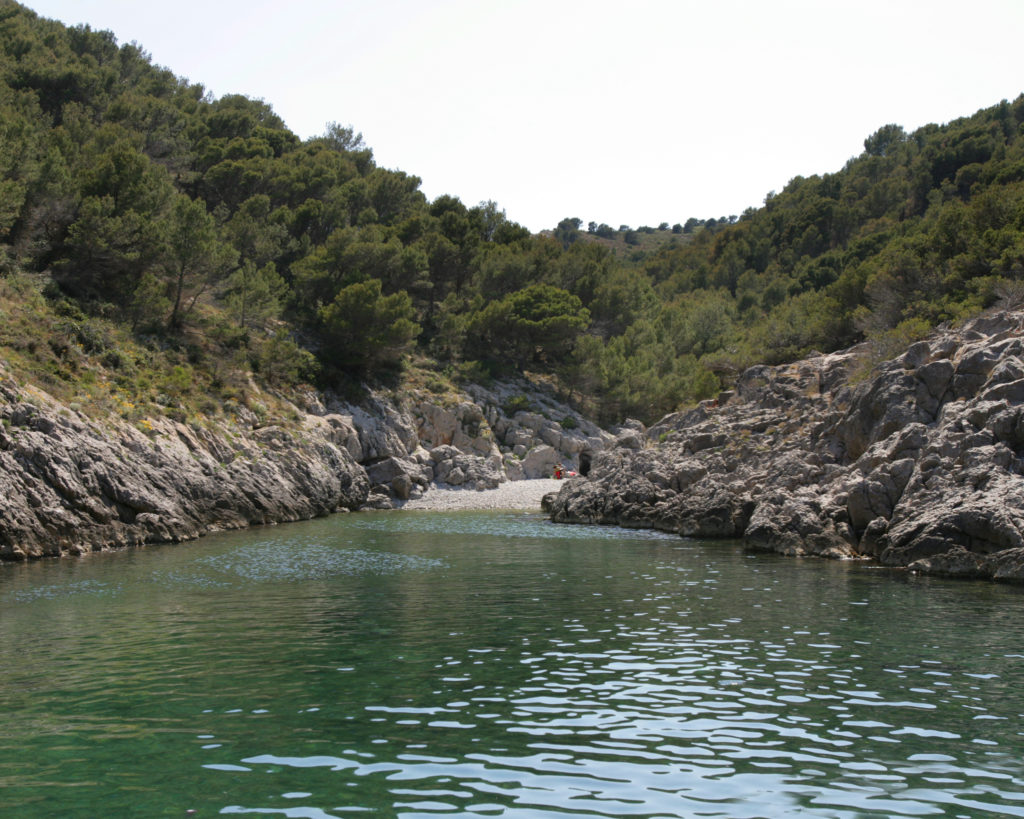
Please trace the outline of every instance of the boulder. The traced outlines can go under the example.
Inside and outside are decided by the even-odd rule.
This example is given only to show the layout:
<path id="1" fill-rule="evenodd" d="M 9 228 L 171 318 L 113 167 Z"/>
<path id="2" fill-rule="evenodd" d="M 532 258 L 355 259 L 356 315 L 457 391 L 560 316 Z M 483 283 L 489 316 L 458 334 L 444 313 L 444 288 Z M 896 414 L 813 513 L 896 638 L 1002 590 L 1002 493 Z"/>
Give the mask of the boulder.
<path id="1" fill-rule="evenodd" d="M 528 479 L 549 478 L 553 475 L 555 466 L 563 460 L 559 452 L 548 445 L 535 446 L 527 452 L 522 462 L 523 476 Z"/>
<path id="2" fill-rule="evenodd" d="M 614 445 L 619 448 L 633 450 L 641 450 L 644 446 L 644 438 L 643 433 L 637 430 L 629 429 L 622 431 L 616 435 Z"/>
<path id="3" fill-rule="evenodd" d="M 395 476 L 390 483 L 390 488 L 393 495 L 400 500 L 409 500 L 414 485 L 411 478 L 408 474 L 401 474 Z"/>
<path id="4" fill-rule="evenodd" d="M 417 433 L 420 441 L 428 447 L 451 444 L 454 436 L 459 426 L 455 413 L 448 409 L 428 402 L 422 402 L 417 406 L 418 420 L 418 426 Z"/>
<path id="5" fill-rule="evenodd" d="M 512 455 L 505 455 L 503 458 L 503 465 L 506 476 L 509 481 L 516 481 L 525 479 L 525 475 L 522 463 L 519 457 Z"/>

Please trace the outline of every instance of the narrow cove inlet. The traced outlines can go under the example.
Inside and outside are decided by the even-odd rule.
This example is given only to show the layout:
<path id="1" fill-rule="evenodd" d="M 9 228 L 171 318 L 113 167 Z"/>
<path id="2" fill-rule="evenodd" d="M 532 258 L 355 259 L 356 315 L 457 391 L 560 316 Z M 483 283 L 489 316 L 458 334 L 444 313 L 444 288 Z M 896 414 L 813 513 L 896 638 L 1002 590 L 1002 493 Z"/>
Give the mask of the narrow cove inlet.
<path id="1" fill-rule="evenodd" d="M 783 817 L 1024 817 L 1024 629 L 1018 616 L 1021 588 L 895 573 L 857 561 L 799 560 L 744 552 L 739 542 L 699 542 L 655 532 L 557 525 L 530 511 L 407 511 L 347 515 L 218 535 L 187 544 L 62 560 L 0 565 L 0 693 L 6 706 L 0 734 L 0 813 L 13 817 L 277 815 L 287 817 Z"/>
<path id="2" fill-rule="evenodd" d="M 237 87 L 153 61 L 145 43 L 129 40 L 127 3 L 104 18 L 92 4 L 0 2 L 0 759 L 0 819 L 271 816 L 299 819 L 490 817 L 509 819 L 848 819 L 1024 817 L 1024 93 L 1011 86 L 948 122 L 880 122 L 856 135 L 840 167 L 796 167 L 735 208 L 702 201 L 688 181 L 664 215 L 634 197 L 646 175 L 671 195 L 671 171 L 698 163 L 719 192 L 772 151 L 734 151 L 725 166 L 672 138 L 657 145 L 693 109 L 716 135 L 725 121 L 670 99 L 624 151 L 616 129 L 588 128 L 635 167 L 619 177 L 583 163 L 573 201 L 558 202 L 556 178 L 573 172 L 552 116 L 530 141 L 558 163 L 534 162 L 520 181 L 556 212 L 527 226 L 498 189 L 472 195 L 365 142 L 360 115 L 413 113 L 426 100 L 429 117 L 391 118 L 430 152 L 494 114 L 470 92 L 446 115 L 432 90 L 495 74 L 458 70 L 430 83 L 434 56 L 480 65 L 469 49 L 514 43 L 512 81 L 538 115 L 537 87 L 522 70 L 556 57 L 554 77 L 609 64 L 603 37 L 578 37 L 578 61 L 518 4 L 501 4 L 505 27 L 427 7 L 366 27 L 368 4 L 336 3 L 337 15 L 287 15 L 361 43 L 330 62 L 353 75 L 333 88 L 370 89 L 388 42 L 424 64 L 361 113 L 336 93 L 305 93 L 325 130 L 294 129 L 252 73 Z M 248 46 L 278 78 L 322 64 L 281 58 L 282 28 L 270 48 L 236 37 L 230 62 L 241 67 Z M 655 63 L 625 66 L 642 78 L 694 76 L 673 63 L 696 50 L 645 48 Z M 785 117 L 743 139 L 821 132 Z M 579 19 L 621 36 L 634 9 Z M 440 49 L 431 20 L 447 35 L 472 21 L 483 34 Z M 806 83 L 768 82 L 762 97 L 776 111 L 783 91 L 806 95 Z M 602 214 L 586 186 L 596 179 L 624 212 Z M 510 164 L 491 127 L 480 145 L 495 168 Z M 234 15 L 257 35 L 271 8 Z M 458 150 L 455 164 L 484 181 L 488 169 Z M 815 64 L 789 49 L 763 67 Z M 187 33 L 189 56 L 222 55 Z M 663 14 L 632 41 L 668 30 Z M 50 19 L 56 4 L 75 8 L 75 20 Z M 966 82 L 974 59 L 949 63 Z M 704 55 L 734 61 L 735 47 Z"/>

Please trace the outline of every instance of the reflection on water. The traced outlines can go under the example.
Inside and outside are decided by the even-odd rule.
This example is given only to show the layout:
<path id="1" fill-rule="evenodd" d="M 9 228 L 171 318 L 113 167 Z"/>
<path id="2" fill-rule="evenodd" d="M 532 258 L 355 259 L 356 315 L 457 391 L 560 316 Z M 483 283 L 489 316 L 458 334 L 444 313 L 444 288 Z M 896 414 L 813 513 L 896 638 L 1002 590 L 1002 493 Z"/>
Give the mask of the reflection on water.
<path id="1" fill-rule="evenodd" d="M 533 515 L 404 513 L 349 516 L 210 538 L 197 544 L 0 569 L 0 688 L 8 716 L 0 725 L 0 811 L 12 816 L 191 815 L 606 817 L 757 817 L 1024 816 L 1024 648 L 1020 589 L 924 579 L 854 564 L 745 555 L 736 544 L 703 544 L 649 532 L 555 526 Z"/>

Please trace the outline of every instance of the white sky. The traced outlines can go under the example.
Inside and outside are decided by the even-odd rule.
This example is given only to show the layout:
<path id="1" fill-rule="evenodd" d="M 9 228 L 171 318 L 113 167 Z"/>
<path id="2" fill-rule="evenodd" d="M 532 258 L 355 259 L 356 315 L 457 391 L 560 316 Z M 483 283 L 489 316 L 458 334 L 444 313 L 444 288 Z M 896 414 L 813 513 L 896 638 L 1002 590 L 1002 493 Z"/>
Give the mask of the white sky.
<path id="1" fill-rule="evenodd" d="M 378 164 L 417 175 L 428 198 L 451 193 L 470 206 L 491 198 L 513 219 L 535 231 L 553 227 L 565 216 L 634 227 L 741 213 L 796 176 L 835 172 L 863 149 L 863 139 L 890 121 L 911 130 L 928 123 L 949 121 L 1024 93 L 1020 44 L 1024 28 L 1024 1 L 1011 0 L 629 0 L 178 0 L 170 4 L 122 0 L 26 0 L 41 16 L 113 31 L 120 43 L 136 41 L 160 64 L 219 95 L 237 93 L 263 99 L 303 138 L 322 133 L 330 120 L 352 125 L 373 151 Z"/>

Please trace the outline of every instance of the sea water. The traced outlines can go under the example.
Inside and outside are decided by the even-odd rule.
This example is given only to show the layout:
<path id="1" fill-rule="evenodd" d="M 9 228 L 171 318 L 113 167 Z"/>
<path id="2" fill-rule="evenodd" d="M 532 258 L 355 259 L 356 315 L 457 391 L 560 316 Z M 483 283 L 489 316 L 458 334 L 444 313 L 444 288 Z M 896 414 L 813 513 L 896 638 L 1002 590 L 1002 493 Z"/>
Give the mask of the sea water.
<path id="1" fill-rule="evenodd" d="M 734 817 L 1024 817 L 1024 598 L 1019 587 L 926 578 L 855 563 L 746 554 L 737 542 L 700 542 L 652 532 L 554 525 L 536 514 L 381 512 L 213 536 L 193 543 L 0 567 L 0 815 L 7 817 L 155 817 L 262 815 L 289 817 Z"/>

